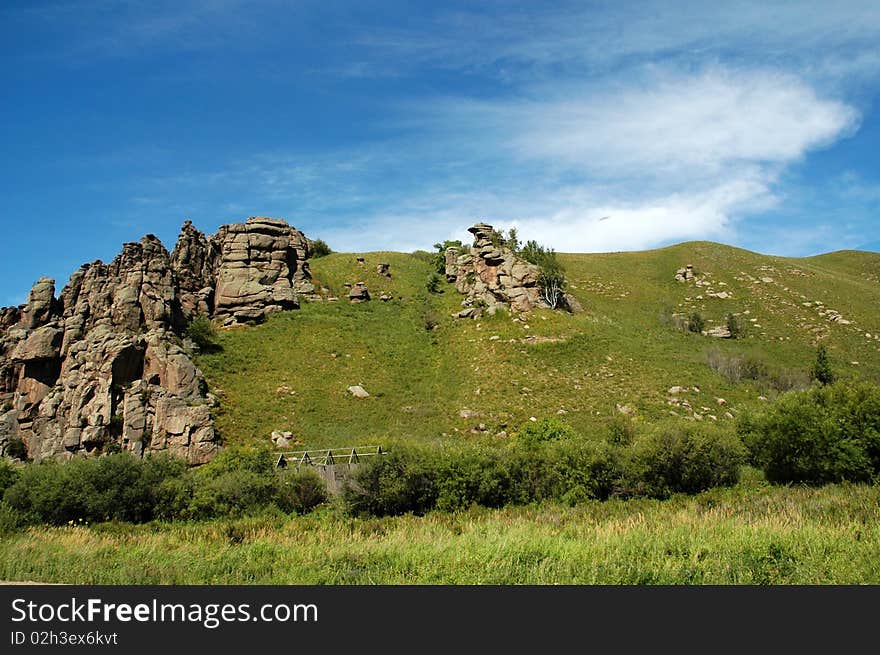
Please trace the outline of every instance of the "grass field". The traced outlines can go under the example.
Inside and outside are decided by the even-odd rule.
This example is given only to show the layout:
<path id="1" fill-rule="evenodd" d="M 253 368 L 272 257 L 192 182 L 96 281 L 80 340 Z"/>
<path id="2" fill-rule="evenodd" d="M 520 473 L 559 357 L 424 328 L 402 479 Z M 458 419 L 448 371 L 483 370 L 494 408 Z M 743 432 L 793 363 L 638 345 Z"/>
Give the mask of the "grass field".
<path id="1" fill-rule="evenodd" d="M 768 486 L 751 474 L 737 487 L 663 501 L 621 501 L 589 502 L 573 507 L 549 505 L 398 517 L 379 519 L 348 518 L 331 507 L 303 517 L 270 516 L 199 523 L 129 525 L 108 523 L 90 527 L 36 528 L 0 539 L 0 579 L 87 584 L 625 584 L 880 584 L 880 491 L 877 487 L 845 485 L 813 489 Z"/>

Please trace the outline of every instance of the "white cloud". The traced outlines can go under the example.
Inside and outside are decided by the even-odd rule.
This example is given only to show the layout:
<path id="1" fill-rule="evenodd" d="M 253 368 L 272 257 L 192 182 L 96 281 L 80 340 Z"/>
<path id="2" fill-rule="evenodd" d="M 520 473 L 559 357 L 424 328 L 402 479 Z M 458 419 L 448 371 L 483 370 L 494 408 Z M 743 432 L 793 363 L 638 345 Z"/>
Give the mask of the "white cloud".
<path id="1" fill-rule="evenodd" d="M 702 176 L 719 173 L 723 167 L 739 163 L 788 163 L 801 157 L 807 150 L 827 144 L 855 129 L 859 112 L 842 102 L 819 97 L 812 87 L 792 75 L 763 70 L 747 71 L 715 67 L 696 74 L 666 73 L 647 74 L 623 88 L 594 85 L 579 88 L 557 87 L 539 99 L 486 101 L 448 100 L 439 104 L 436 119 L 447 129 L 459 130 L 464 141 L 487 148 L 489 139 L 515 157 L 542 159 L 557 166 L 564 165 L 599 178 L 632 174 L 642 177 L 654 177 L 676 172 Z"/>

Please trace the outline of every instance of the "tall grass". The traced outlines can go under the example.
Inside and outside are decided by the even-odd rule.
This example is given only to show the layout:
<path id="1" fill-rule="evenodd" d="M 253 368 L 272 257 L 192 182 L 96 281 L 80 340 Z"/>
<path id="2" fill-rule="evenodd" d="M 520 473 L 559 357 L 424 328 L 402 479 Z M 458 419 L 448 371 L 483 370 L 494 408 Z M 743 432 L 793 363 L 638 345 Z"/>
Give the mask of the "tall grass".
<path id="1" fill-rule="evenodd" d="M 37 528 L 0 540 L 0 579 L 51 582 L 117 584 L 393 584 L 429 583 L 486 584 L 880 584 L 880 490 L 873 486 L 855 485 L 829 486 L 821 489 L 769 487 L 753 480 L 732 489 L 714 490 L 692 497 L 676 496 L 669 500 L 589 501 L 573 507 L 549 504 L 494 510 L 474 508 L 462 512 L 366 519 L 350 518 L 331 508 L 293 519 L 276 513 L 254 518 L 197 523 L 130 525 L 109 523 L 90 527 Z"/>

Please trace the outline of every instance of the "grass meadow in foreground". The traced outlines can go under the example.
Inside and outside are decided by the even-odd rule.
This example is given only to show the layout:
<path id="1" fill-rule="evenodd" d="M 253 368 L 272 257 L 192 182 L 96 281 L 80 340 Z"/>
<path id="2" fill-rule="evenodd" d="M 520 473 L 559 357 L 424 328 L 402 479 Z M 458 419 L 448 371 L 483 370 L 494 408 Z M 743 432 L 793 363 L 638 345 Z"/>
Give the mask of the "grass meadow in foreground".
<path id="1" fill-rule="evenodd" d="M 591 501 L 573 507 L 547 504 L 491 510 L 474 508 L 465 512 L 364 519 L 347 517 L 332 506 L 306 516 L 269 515 L 255 518 L 186 523 L 116 524 L 58 528 L 36 527 L 0 538 L 0 579 L 83 584 L 861 584 L 880 584 L 880 488 L 868 485 L 832 485 L 822 488 L 774 487 L 748 476 L 739 486 L 665 500 Z"/>

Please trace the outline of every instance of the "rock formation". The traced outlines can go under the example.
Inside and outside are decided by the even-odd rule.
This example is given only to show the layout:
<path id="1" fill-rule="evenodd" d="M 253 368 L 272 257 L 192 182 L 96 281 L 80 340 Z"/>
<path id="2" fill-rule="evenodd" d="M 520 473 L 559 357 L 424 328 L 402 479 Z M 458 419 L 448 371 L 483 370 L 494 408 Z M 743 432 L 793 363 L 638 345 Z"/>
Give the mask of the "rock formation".
<path id="1" fill-rule="evenodd" d="M 696 276 L 694 272 L 693 265 L 689 264 L 684 267 L 677 270 L 675 274 L 675 280 L 681 282 L 685 282 L 689 281 L 694 280 Z"/>
<path id="2" fill-rule="evenodd" d="M 349 288 L 349 301 L 352 303 L 358 303 L 370 301 L 371 297 L 367 288 L 364 282 L 359 282 Z"/>
<path id="3" fill-rule="evenodd" d="M 503 309 L 518 313 L 528 312 L 535 308 L 550 307 L 541 296 L 538 267 L 524 260 L 511 250 L 499 244 L 493 226 L 481 222 L 468 229 L 476 238 L 469 252 L 461 253 L 454 247 L 447 249 L 445 255 L 445 274 L 448 282 L 454 282 L 458 291 L 466 296 L 462 303 L 463 308 L 456 316 L 463 318 L 477 318 L 485 312 L 491 314 Z"/>
<path id="4" fill-rule="evenodd" d="M 153 234 L 123 246 L 122 252 L 108 265 L 97 260 L 78 269 L 56 299 L 54 279 L 39 278 L 24 306 L 0 309 L 0 453 L 6 452 L 12 442 L 21 441 L 32 459 L 63 458 L 121 448 L 141 455 L 148 451 L 168 451 L 198 465 L 209 460 L 219 448 L 210 410 L 215 401 L 180 337 L 193 316 L 203 315 L 229 323 L 260 320 L 272 312 L 298 307 L 298 295 L 314 293 L 308 269 L 308 240 L 282 220 L 256 217 L 243 224 L 225 225 L 209 239 L 187 221 L 171 254 Z"/>

